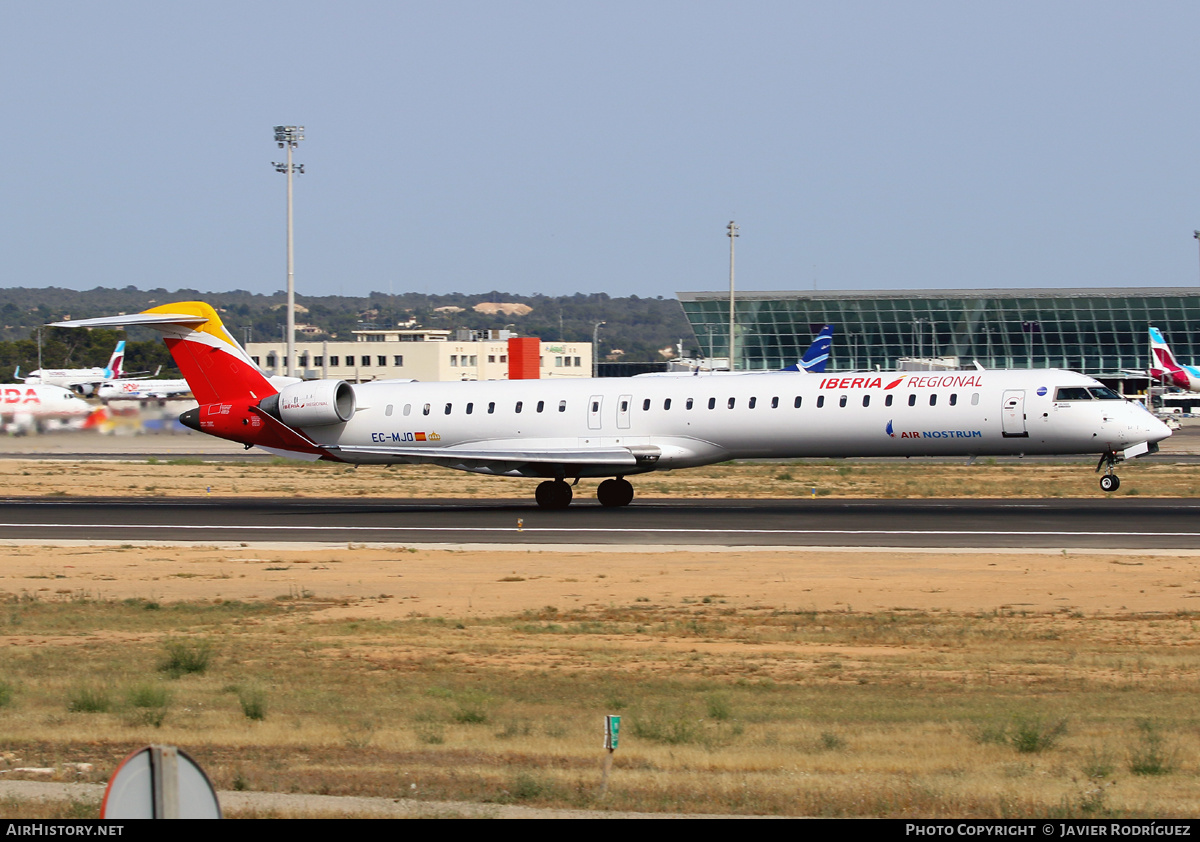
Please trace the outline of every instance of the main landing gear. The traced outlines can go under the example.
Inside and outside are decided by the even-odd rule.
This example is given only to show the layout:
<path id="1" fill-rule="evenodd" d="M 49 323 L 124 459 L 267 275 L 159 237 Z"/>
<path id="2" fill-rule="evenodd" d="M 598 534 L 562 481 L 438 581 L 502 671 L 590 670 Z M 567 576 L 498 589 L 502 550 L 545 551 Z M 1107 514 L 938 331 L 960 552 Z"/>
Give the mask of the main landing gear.
<path id="1" fill-rule="evenodd" d="M 603 507 L 622 507 L 627 505 L 632 501 L 634 494 L 633 485 L 623 478 L 619 477 L 612 479 L 608 479 L 599 484 L 597 491 L 597 499 Z"/>
<path id="2" fill-rule="evenodd" d="M 544 481 L 537 486 L 535 497 L 538 506 L 545 509 L 557 510 L 566 509 L 573 499 L 572 487 L 562 479 Z M 632 486 L 623 476 L 602 481 L 597 489 L 597 499 L 603 507 L 613 508 L 627 506 L 632 500 L 635 494 Z"/>
<path id="3" fill-rule="evenodd" d="M 1113 451 L 1109 451 L 1102 455 L 1097 465 L 1096 471 L 1099 472 L 1102 468 L 1106 468 L 1106 473 L 1100 478 L 1100 486 L 1103 491 L 1108 492 L 1115 492 L 1120 486 L 1120 480 L 1114 471 L 1114 466 L 1120 459 L 1119 453 Z"/>
<path id="4" fill-rule="evenodd" d="M 571 503 L 573 496 L 572 487 L 560 479 L 541 483 L 537 486 L 535 497 L 537 504 L 542 508 L 555 510 L 560 509 L 566 509 Z"/>

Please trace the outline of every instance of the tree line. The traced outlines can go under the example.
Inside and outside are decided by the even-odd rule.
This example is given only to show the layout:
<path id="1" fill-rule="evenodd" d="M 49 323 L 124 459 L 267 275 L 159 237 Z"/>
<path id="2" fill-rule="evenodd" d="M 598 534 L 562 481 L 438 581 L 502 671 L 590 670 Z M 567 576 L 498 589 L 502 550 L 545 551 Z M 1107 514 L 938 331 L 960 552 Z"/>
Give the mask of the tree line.
<path id="1" fill-rule="evenodd" d="M 591 341 L 596 322 L 606 322 L 599 332 L 599 353 L 601 360 L 619 349 L 621 362 L 658 362 L 664 359 L 660 351 L 682 340 L 688 350 L 695 351 L 694 336 L 677 299 L 608 296 L 604 293 L 563 296 L 526 296 L 492 290 L 481 294 L 371 293 L 367 296 L 297 296 L 297 324 L 309 324 L 321 331 L 317 339 L 350 339 L 353 329 L 390 327 L 412 321 L 425 328 L 488 330 L 508 327 L 523 335 L 539 337 L 545 341 Z M 130 329 L 128 334 L 110 330 L 79 330 L 42 327 L 50 322 L 136 312 L 158 305 L 185 300 L 204 300 L 217 309 L 231 334 L 240 341 L 270 341 L 280 339 L 286 325 L 286 294 L 282 291 L 267 295 L 238 290 L 208 294 L 189 289 L 170 291 L 160 288 L 145 291 L 129 286 L 121 289 L 97 288 L 85 291 L 12 287 L 0 289 L 0 372 L 10 373 L 19 365 L 23 374 L 38 367 L 38 335 L 40 330 L 42 366 L 52 368 L 104 366 L 119 338 L 127 338 L 126 369 L 150 372 L 162 364 L 164 377 L 179 377 L 163 344 L 149 328 Z M 532 308 L 526 315 L 476 313 L 474 306 L 481 303 L 514 303 Z"/>

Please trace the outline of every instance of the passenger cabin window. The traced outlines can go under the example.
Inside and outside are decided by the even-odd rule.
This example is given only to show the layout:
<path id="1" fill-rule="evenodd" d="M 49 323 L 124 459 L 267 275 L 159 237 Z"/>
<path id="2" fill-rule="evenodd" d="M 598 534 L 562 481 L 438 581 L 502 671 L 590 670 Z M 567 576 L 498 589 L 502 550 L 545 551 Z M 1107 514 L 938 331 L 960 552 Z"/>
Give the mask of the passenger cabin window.
<path id="1" fill-rule="evenodd" d="M 751 397 L 748 403 L 748 407 L 753 410 L 756 406 L 756 401 L 757 401 L 756 397 Z"/>
<path id="2" fill-rule="evenodd" d="M 444 414 L 446 415 L 450 415 L 452 410 L 452 403 L 446 403 Z"/>
<path id="3" fill-rule="evenodd" d="M 431 405 L 427 403 L 423 408 L 423 415 L 429 415 L 431 410 Z"/>
<path id="4" fill-rule="evenodd" d="M 560 412 L 566 412 L 566 400 L 560 400 L 558 410 Z"/>
<path id="5" fill-rule="evenodd" d="M 935 406 L 937 401 L 937 396 L 935 392 L 934 394 L 930 394 L 929 401 L 929 406 Z"/>
<path id="6" fill-rule="evenodd" d="M 890 407 L 893 405 L 893 400 L 894 396 L 892 394 L 888 394 L 885 398 L 885 406 Z"/>
<path id="7" fill-rule="evenodd" d="M 693 409 L 694 403 L 693 397 L 686 400 L 685 409 L 689 410 Z"/>
<path id="8" fill-rule="evenodd" d="M 916 402 L 916 394 L 910 394 L 908 400 L 908 404 L 910 407 L 915 406 Z"/>
<path id="9" fill-rule="evenodd" d="M 800 408 L 802 403 L 802 396 L 796 396 L 794 400 L 794 408 Z"/>
<path id="10" fill-rule="evenodd" d="M 979 393 L 973 393 L 971 399 L 971 405 L 976 407 L 979 403 L 980 397 Z"/>
<path id="11" fill-rule="evenodd" d="M 405 404 L 403 410 L 403 415 L 407 417 L 411 412 L 411 404 Z"/>
<path id="12" fill-rule="evenodd" d="M 522 412 L 523 405 L 523 401 L 517 401 L 515 405 L 515 412 L 519 414 Z"/>
<path id="13" fill-rule="evenodd" d="M 536 407 L 536 413 L 542 413 L 544 409 L 544 401 L 539 400 Z"/>
<path id="14" fill-rule="evenodd" d="M 599 411 L 599 407 L 600 405 L 598 401 L 593 401 L 591 410 L 593 414 Z"/>
<path id="15" fill-rule="evenodd" d="M 627 412 L 629 408 L 629 402 L 626 400 L 622 400 L 620 406 L 620 411 L 623 413 Z"/>
<path id="16" fill-rule="evenodd" d="M 839 406 L 843 408 L 847 406 L 848 399 L 846 395 L 841 395 L 839 401 Z"/>
<path id="17" fill-rule="evenodd" d="M 729 409 L 734 409 L 735 405 L 735 398 L 729 397 L 727 405 Z"/>
<path id="18" fill-rule="evenodd" d="M 870 400 L 870 395 L 863 395 L 862 406 L 865 408 L 869 406 Z"/>
<path id="19" fill-rule="evenodd" d="M 488 414 L 493 414 L 495 410 L 495 402 L 489 402 L 488 407 L 488 411 L 487 409 Z"/>
<path id="20" fill-rule="evenodd" d="M 664 404 L 663 406 L 664 410 L 670 410 L 672 401 L 672 399 L 668 398 L 664 400 Z"/>
<path id="21" fill-rule="evenodd" d="M 771 409 L 777 409 L 779 404 L 779 397 L 773 397 L 771 401 Z"/>
<path id="22" fill-rule="evenodd" d="M 954 407 L 957 403 L 957 393 L 952 393 L 949 398 L 949 405 Z"/>
<path id="23" fill-rule="evenodd" d="M 467 402 L 465 409 L 465 413 L 468 415 L 472 414 L 473 410 L 473 402 Z"/>
<path id="24" fill-rule="evenodd" d="M 710 410 L 715 409 L 716 401 L 715 397 L 711 397 L 708 402 L 708 407 Z"/>
<path id="25" fill-rule="evenodd" d="M 393 413 L 393 405 L 389 404 L 386 406 L 385 413 L 385 417 L 391 417 Z"/>
<path id="26" fill-rule="evenodd" d="M 817 397 L 817 403 L 816 401 L 817 408 L 823 408 L 825 397 L 822 395 Z"/>
<path id="27" fill-rule="evenodd" d="M 643 411 L 649 411 L 651 403 L 651 400 L 647 398 L 643 402 Z"/>

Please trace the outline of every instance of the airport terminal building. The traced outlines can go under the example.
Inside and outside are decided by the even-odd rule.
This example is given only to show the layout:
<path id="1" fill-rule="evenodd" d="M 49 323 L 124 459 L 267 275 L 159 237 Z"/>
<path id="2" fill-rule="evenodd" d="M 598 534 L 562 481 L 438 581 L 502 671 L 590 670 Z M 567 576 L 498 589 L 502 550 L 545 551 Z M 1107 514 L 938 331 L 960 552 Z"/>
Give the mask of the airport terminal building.
<path id="1" fill-rule="evenodd" d="M 506 330 L 489 331 L 391 328 L 355 330 L 352 340 L 300 341 L 295 344 L 298 374 L 306 379 L 336 378 L 358 383 L 384 379 L 412 379 L 426 381 L 491 380 L 515 378 L 514 366 L 520 366 L 522 378 L 590 377 L 592 373 L 592 348 L 590 342 L 543 342 L 535 337 L 519 337 Z M 269 375 L 283 374 L 290 370 L 283 341 L 246 343 L 246 352 Z"/>
<path id="2" fill-rule="evenodd" d="M 823 324 L 834 324 L 836 331 L 828 370 L 895 370 L 900 359 L 950 357 L 966 368 L 976 361 L 988 368 L 1056 367 L 1074 370 L 1108 380 L 1123 380 L 1149 366 L 1148 326 L 1160 328 L 1180 361 L 1200 361 L 1200 341 L 1192 326 L 1200 324 L 1200 288 L 1141 287 L 1129 288 L 740 292 L 735 296 L 737 370 L 773 370 L 797 362 Z M 729 351 L 729 291 L 677 293 L 704 357 L 727 358 Z"/>

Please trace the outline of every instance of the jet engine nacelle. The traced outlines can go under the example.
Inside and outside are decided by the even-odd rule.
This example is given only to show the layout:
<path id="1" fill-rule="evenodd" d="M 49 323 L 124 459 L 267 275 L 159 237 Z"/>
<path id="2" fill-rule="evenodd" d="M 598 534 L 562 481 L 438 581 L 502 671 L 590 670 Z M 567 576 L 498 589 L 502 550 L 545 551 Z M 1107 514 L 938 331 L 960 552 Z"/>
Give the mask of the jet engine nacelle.
<path id="1" fill-rule="evenodd" d="M 345 380 L 316 380 L 296 383 L 285 387 L 276 395 L 271 396 L 261 402 L 260 407 L 291 427 L 313 427 L 345 423 L 353 417 L 356 406 L 353 388 Z"/>
<path id="2" fill-rule="evenodd" d="M 91 397 L 96 393 L 98 384 L 94 383 L 83 383 L 73 385 L 71 388 L 75 393 L 83 397 Z"/>

